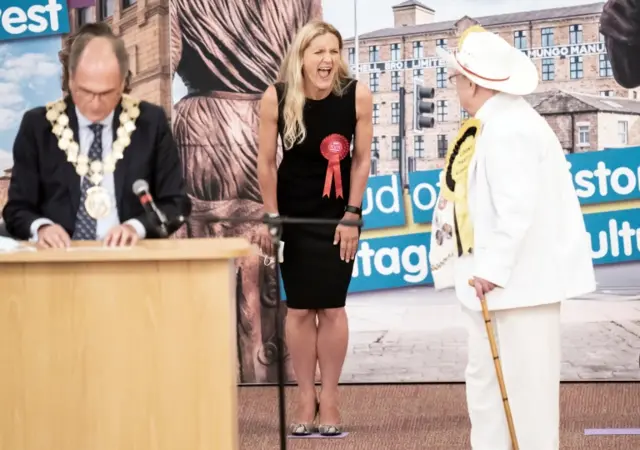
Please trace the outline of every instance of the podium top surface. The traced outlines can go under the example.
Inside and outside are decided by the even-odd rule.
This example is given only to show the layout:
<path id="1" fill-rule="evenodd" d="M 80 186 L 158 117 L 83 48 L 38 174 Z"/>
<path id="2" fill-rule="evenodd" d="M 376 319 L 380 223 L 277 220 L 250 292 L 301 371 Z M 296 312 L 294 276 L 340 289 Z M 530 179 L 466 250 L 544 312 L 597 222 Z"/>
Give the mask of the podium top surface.
<path id="1" fill-rule="evenodd" d="M 201 239 L 153 239 L 140 241 L 135 247 L 111 248 L 103 246 L 101 242 L 73 242 L 71 247 L 67 249 L 35 249 L 34 245 L 25 243 L 22 250 L 10 252 L 0 252 L 0 264 L 7 263 L 61 263 L 131 261 L 175 261 L 232 259 L 250 255 L 254 253 L 253 247 L 247 240 L 240 238 L 203 238 Z"/>

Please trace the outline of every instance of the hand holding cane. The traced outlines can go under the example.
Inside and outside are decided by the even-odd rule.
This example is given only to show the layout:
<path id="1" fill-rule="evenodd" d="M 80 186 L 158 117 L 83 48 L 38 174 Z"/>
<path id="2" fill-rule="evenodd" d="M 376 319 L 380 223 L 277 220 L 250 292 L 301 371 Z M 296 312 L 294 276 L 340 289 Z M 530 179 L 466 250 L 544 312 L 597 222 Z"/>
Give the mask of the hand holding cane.
<path id="1" fill-rule="evenodd" d="M 509 403 L 501 364 L 495 339 L 491 317 L 490 317 L 487 305 L 486 298 L 483 294 L 480 298 L 483 316 L 494 362 L 497 377 L 503 402 L 504 409 L 508 426 L 512 444 L 513 450 L 519 450 L 519 448 L 511 411 Z M 468 282 L 471 287 L 475 287 L 475 282 L 471 278 Z"/>

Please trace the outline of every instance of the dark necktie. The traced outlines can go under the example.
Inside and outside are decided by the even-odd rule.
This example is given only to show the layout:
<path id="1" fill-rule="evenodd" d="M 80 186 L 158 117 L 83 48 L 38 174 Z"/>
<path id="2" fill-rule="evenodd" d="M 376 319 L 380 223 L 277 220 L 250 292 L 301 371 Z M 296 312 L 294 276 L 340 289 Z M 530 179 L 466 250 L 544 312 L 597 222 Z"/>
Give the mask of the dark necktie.
<path id="1" fill-rule="evenodd" d="M 93 186 L 86 175 L 81 182 L 81 196 L 75 224 L 75 228 L 72 239 L 75 240 L 96 240 L 97 236 L 97 220 L 90 216 L 87 211 L 84 204 L 87 196 L 87 190 Z M 103 124 L 92 124 L 90 127 L 94 134 L 94 138 L 88 153 L 89 164 L 93 161 L 102 159 L 102 136 Z"/>

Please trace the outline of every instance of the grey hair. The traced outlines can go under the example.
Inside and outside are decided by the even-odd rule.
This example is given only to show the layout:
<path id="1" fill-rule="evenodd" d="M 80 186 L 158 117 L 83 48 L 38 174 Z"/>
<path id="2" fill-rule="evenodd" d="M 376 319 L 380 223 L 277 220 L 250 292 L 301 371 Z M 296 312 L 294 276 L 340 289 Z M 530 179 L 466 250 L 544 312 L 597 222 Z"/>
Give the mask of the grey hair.
<path id="1" fill-rule="evenodd" d="M 131 77 L 129 55 L 124 42 L 121 38 L 115 35 L 109 25 L 103 22 L 97 23 L 89 23 L 84 25 L 72 36 L 68 37 L 65 47 L 61 52 L 60 59 L 63 65 L 63 74 L 62 85 L 63 91 L 68 92 L 69 78 L 76 70 L 80 59 L 89 42 L 96 38 L 103 38 L 108 40 L 111 44 L 120 68 L 121 76 L 125 83 L 125 92 L 130 92 L 130 85 Z"/>

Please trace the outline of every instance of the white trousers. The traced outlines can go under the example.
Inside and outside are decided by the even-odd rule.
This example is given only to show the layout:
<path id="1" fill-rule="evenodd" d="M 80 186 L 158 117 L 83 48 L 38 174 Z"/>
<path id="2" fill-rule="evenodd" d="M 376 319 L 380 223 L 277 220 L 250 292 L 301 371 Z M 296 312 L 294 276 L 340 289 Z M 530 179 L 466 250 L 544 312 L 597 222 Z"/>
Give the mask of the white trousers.
<path id="1" fill-rule="evenodd" d="M 561 303 L 497 311 L 491 313 L 492 321 L 509 401 L 520 450 L 559 450 L 559 393 L 561 362 L 560 321 Z M 465 373 L 467 401 L 471 425 L 471 450 L 512 450 L 509 432 L 490 347 L 482 314 L 463 307 L 468 335 L 468 361 Z"/>

